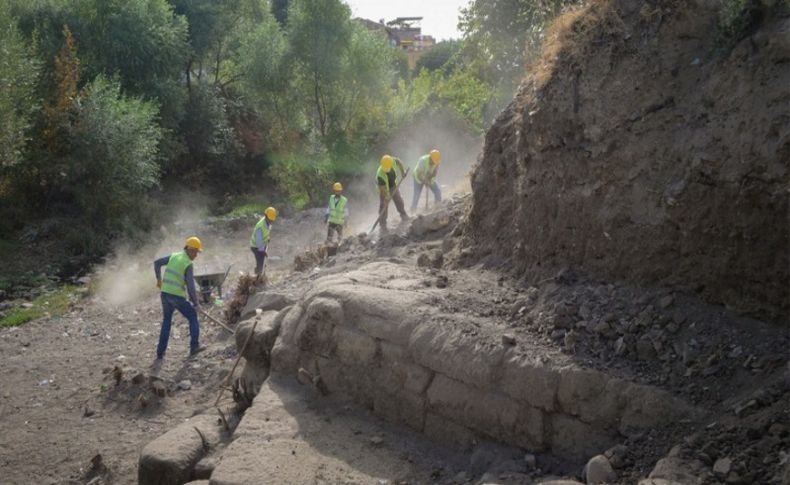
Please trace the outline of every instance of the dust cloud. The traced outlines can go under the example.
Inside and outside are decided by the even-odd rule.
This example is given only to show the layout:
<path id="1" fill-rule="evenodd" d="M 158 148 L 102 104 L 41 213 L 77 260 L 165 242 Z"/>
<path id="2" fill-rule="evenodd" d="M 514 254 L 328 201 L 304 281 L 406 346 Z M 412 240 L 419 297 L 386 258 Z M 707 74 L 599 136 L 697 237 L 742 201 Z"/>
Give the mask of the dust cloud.
<path id="1" fill-rule="evenodd" d="M 434 148 L 441 152 L 442 159 L 437 178 L 444 198 L 448 198 L 457 193 L 465 193 L 471 191 L 469 176 L 470 171 L 482 149 L 483 137 L 470 132 L 463 123 L 452 115 L 438 113 L 430 116 L 421 117 L 413 123 L 393 135 L 381 151 L 381 155 L 388 154 L 401 159 L 405 167 L 411 169 L 408 178 L 401 186 L 400 192 L 404 200 L 407 212 L 411 217 L 410 207 L 413 195 L 413 185 L 411 173 L 418 159 Z M 347 235 L 369 230 L 378 216 L 378 194 L 374 178 L 378 166 L 379 158 L 370 161 L 367 170 L 368 176 L 349 184 L 344 193 L 349 199 L 349 227 Z M 425 191 L 429 192 L 430 206 L 434 205 L 434 197 L 430 190 L 424 189 L 418 207 L 418 214 L 425 209 Z M 390 225 L 400 219 L 392 205 L 389 214 Z"/>
<path id="2" fill-rule="evenodd" d="M 253 217 L 233 228 L 223 224 L 212 226 L 208 221 L 208 201 L 206 197 L 193 193 L 185 193 L 167 205 L 177 208 L 171 211 L 172 218 L 148 236 L 149 243 L 139 246 L 128 244 L 117 245 L 113 254 L 96 271 L 95 295 L 102 303 L 113 306 L 122 306 L 155 297 L 158 292 L 153 271 L 153 260 L 181 249 L 187 236 L 197 235 L 203 243 L 205 249 L 195 262 L 196 274 L 225 272 L 231 267 L 228 284 L 223 289 L 229 289 L 231 281 L 241 272 L 250 272 L 255 264 L 249 249 L 249 233 L 255 222 Z M 380 151 L 401 159 L 406 167 L 412 170 L 419 157 L 435 148 L 441 151 L 442 159 L 437 178 L 444 198 L 470 190 L 469 173 L 482 147 L 482 137 L 469 132 L 461 122 L 449 115 L 438 114 L 430 117 L 423 117 L 392 136 L 390 142 Z M 324 241 L 327 232 L 323 223 L 324 206 L 296 213 L 291 217 L 280 217 L 273 230 L 267 265 L 275 270 L 289 266 L 296 254 Z M 344 236 L 368 231 L 378 216 L 378 194 L 374 179 L 379 159 L 370 160 L 365 177 L 351 181 L 340 180 L 345 186 L 344 194 L 349 198 L 349 221 Z M 400 188 L 408 213 L 413 195 L 413 184 L 410 173 Z M 390 224 L 398 222 L 399 217 L 392 206 L 389 217 Z M 423 194 L 418 207 L 418 213 L 425 208 Z M 327 181 L 326 197 L 331 195 L 331 181 Z M 434 203 L 433 194 L 428 190 L 431 207 Z"/>

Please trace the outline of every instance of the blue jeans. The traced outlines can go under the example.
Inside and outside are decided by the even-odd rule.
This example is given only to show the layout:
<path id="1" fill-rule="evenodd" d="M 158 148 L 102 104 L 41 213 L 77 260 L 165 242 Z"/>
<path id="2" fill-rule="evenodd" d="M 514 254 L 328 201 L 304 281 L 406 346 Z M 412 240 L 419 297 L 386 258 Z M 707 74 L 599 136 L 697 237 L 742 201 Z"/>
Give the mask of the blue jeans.
<path id="1" fill-rule="evenodd" d="M 413 196 L 413 200 L 411 208 L 411 212 L 415 212 L 417 208 L 419 202 L 420 196 L 422 193 L 423 185 L 413 178 L 414 185 Z M 438 184 L 434 180 L 433 184 L 427 186 L 430 188 L 434 195 L 436 202 L 441 202 L 441 192 Z"/>
<path id="2" fill-rule="evenodd" d="M 162 358 L 167 349 L 173 313 L 176 309 L 189 321 L 190 343 L 190 351 L 196 350 L 199 346 L 199 325 L 197 313 L 192 305 L 183 297 L 178 296 L 162 292 L 161 297 L 163 312 L 163 320 L 160 332 L 159 341 L 157 349 L 157 358 Z"/>

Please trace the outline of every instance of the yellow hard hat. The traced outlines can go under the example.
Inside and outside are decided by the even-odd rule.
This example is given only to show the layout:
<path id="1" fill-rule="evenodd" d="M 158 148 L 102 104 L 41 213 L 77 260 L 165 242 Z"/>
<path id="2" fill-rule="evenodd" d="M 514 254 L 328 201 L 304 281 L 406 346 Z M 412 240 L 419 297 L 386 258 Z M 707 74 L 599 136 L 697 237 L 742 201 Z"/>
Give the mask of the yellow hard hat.
<path id="1" fill-rule="evenodd" d="M 389 155 L 385 155 L 381 158 L 380 163 L 380 165 L 385 172 L 389 172 L 392 168 L 393 164 L 393 158 Z"/>
<path id="2" fill-rule="evenodd" d="M 436 165 L 440 164 L 441 160 L 441 155 L 439 151 L 435 149 L 434 149 L 429 152 L 430 159 L 435 165 Z"/>
<path id="3" fill-rule="evenodd" d="M 335 182 L 333 185 L 333 189 L 334 191 L 339 192 L 343 190 L 343 187 L 341 183 L 339 182 Z"/>
<path id="4" fill-rule="evenodd" d="M 272 207 L 269 207 L 265 209 L 264 213 L 267 218 L 271 221 L 275 221 L 277 218 L 278 214 L 276 209 Z"/>
<path id="5" fill-rule="evenodd" d="M 202 244 L 199 238 L 192 236 L 187 239 L 185 243 L 185 247 L 194 249 L 198 251 L 202 251 Z"/>

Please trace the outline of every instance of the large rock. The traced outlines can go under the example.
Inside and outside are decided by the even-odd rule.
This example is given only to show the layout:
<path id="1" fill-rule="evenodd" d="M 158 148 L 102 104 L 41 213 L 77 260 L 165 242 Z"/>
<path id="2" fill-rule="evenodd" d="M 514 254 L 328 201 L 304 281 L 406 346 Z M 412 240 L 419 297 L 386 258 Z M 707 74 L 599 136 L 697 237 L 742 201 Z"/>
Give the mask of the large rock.
<path id="1" fill-rule="evenodd" d="M 596 485 L 614 482 L 617 480 L 617 475 L 607 458 L 603 455 L 596 455 L 588 461 L 584 469 L 584 476 L 588 485 Z"/>
<path id="2" fill-rule="evenodd" d="M 257 309 L 264 311 L 278 311 L 294 303 L 294 299 L 288 294 L 265 290 L 253 294 L 248 297 L 247 303 L 241 313 L 240 320 L 245 320 L 255 315 Z"/>
<path id="3" fill-rule="evenodd" d="M 697 485 L 702 483 L 702 479 L 704 466 L 699 460 L 687 460 L 677 456 L 668 456 L 658 461 L 648 477 L 651 479 L 663 479 L 680 483 L 684 485 Z"/>
<path id="4" fill-rule="evenodd" d="M 271 353 L 279 332 L 284 315 L 274 311 L 268 311 L 251 320 L 245 321 L 238 326 L 236 333 L 237 348 L 241 351 L 245 361 L 244 367 L 240 378 L 244 380 L 245 386 L 250 398 L 254 397 L 263 382 L 269 375 L 271 364 Z M 254 334 L 250 334 L 254 327 Z M 246 348 L 243 347 L 247 343 Z"/>
<path id="5" fill-rule="evenodd" d="M 183 423 L 147 444 L 143 449 L 140 456 L 138 466 L 138 484 L 143 485 L 180 485 L 189 481 L 192 477 L 194 467 L 206 454 L 210 449 L 218 444 L 222 437 L 222 430 L 215 415 L 199 415 Z"/>
<path id="6" fill-rule="evenodd" d="M 420 239 L 429 236 L 437 237 L 449 231 L 458 220 L 449 210 L 445 209 L 439 211 L 423 215 L 419 215 L 413 219 L 409 228 L 409 236 L 413 238 Z"/>

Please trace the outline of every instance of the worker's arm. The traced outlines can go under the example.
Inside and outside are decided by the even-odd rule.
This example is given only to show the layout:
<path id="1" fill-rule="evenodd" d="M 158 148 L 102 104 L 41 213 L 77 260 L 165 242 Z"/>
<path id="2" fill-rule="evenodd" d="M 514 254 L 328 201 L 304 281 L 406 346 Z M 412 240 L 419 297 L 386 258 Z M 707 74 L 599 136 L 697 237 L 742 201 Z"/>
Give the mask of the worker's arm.
<path id="1" fill-rule="evenodd" d="M 195 307 L 199 306 L 198 300 L 196 296 L 195 283 L 193 271 L 193 266 L 191 265 L 187 267 L 185 272 L 185 276 L 189 299 Z"/>
<path id="2" fill-rule="evenodd" d="M 393 160 L 397 165 L 400 171 L 401 175 L 401 177 L 404 177 L 405 175 L 405 169 L 403 164 L 399 158 L 394 158 Z"/>
<path id="3" fill-rule="evenodd" d="M 167 264 L 169 261 L 170 255 L 158 259 L 154 261 L 154 267 L 157 284 L 157 287 L 161 287 L 161 267 Z"/>
<path id="4" fill-rule="evenodd" d="M 379 187 L 380 194 L 386 201 L 390 200 L 390 195 L 385 185 L 380 184 Z"/>
<path id="5" fill-rule="evenodd" d="M 262 230 L 261 228 L 257 228 L 255 234 L 256 248 L 257 248 L 259 252 L 265 252 L 266 250 L 266 243 L 263 239 Z"/>

